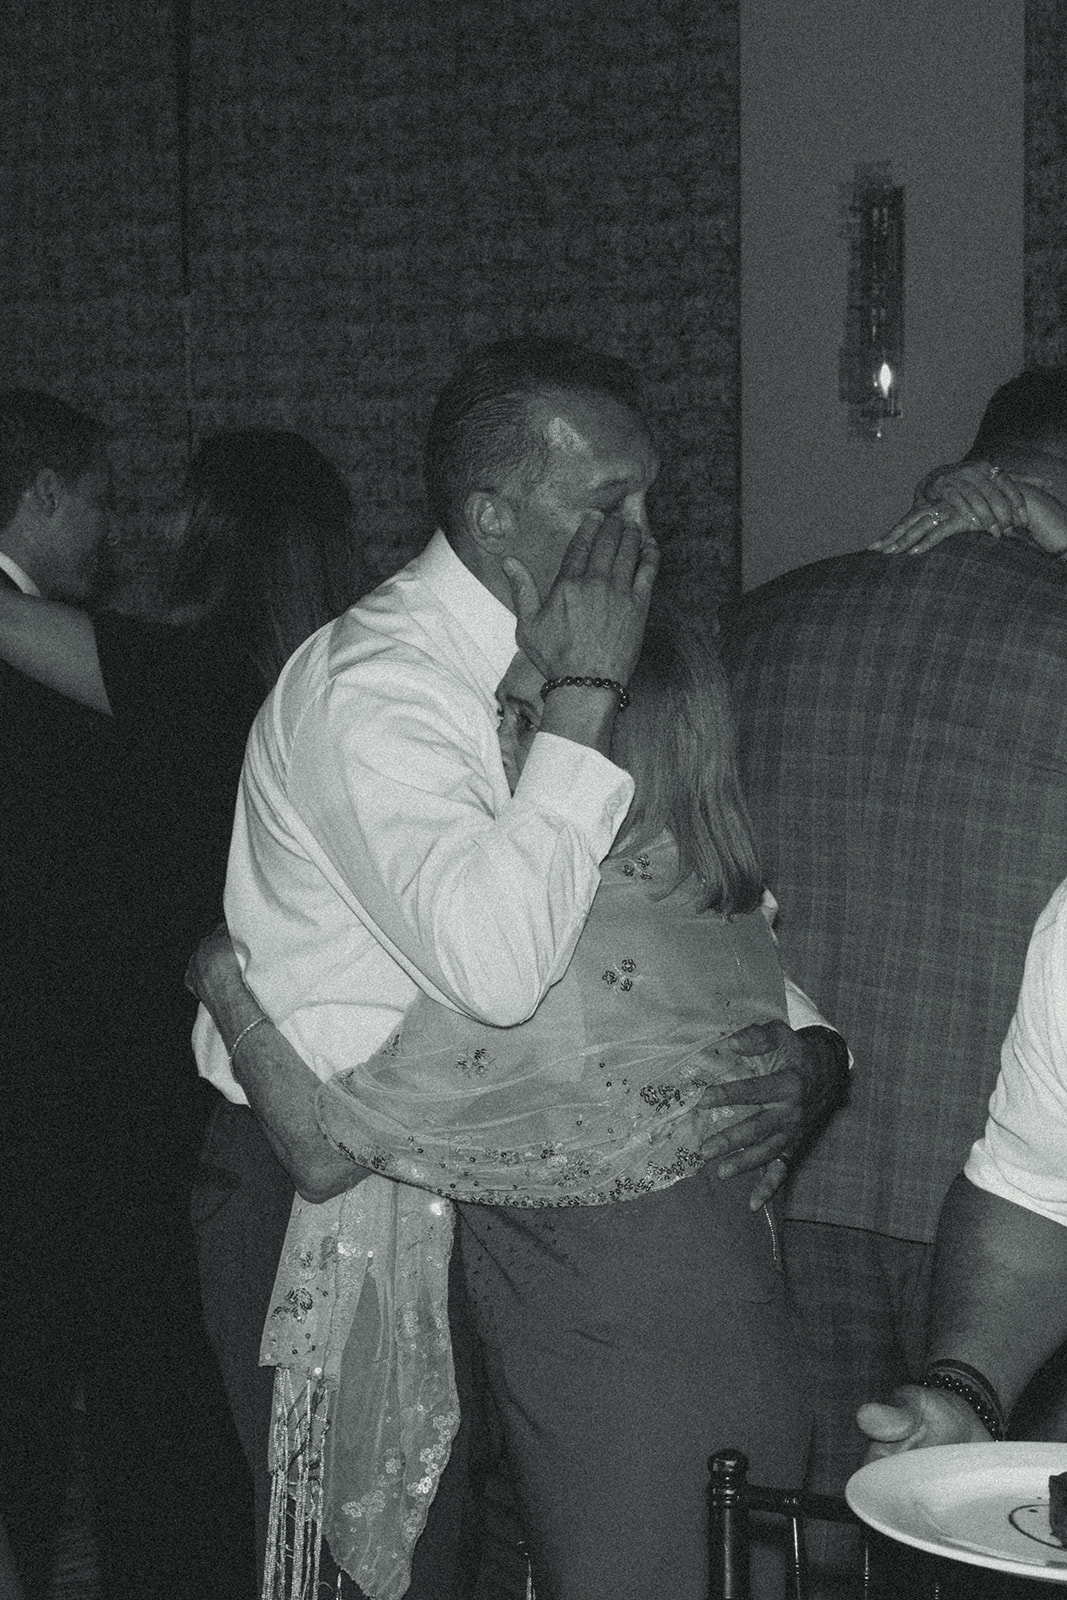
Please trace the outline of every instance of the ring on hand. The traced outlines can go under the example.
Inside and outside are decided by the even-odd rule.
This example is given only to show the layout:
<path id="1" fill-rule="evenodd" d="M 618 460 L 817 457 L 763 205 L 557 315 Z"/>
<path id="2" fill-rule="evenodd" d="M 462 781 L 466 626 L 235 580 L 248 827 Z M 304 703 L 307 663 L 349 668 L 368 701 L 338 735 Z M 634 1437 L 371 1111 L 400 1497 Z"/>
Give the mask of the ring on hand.
<path id="1" fill-rule="evenodd" d="M 999 465 L 993 464 L 990 469 L 989 474 L 991 480 L 994 480 L 1000 476 L 1002 470 Z"/>

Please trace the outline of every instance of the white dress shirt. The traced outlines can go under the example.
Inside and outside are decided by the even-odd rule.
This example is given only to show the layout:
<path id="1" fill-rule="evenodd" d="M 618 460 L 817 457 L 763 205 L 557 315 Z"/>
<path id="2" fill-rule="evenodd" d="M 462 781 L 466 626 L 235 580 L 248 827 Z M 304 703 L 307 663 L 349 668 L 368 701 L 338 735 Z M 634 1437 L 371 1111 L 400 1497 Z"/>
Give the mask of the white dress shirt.
<path id="1" fill-rule="evenodd" d="M 1001 1051 L 1001 1068 L 989 1105 L 989 1115 L 983 1137 L 973 1145 L 964 1173 L 977 1186 L 1062 1224 L 1067 1224 L 1067 880 L 1059 886 L 1038 919 L 1030 942 L 1017 1006 Z"/>
<path id="2" fill-rule="evenodd" d="M 37 598 L 41 598 L 41 593 L 38 587 L 21 566 L 11 557 L 0 550 L 0 567 L 11 579 L 19 590 L 25 595 Z"/>
<path id="3" fill-rule="evenodd" d="M 245 977 L 264 1009 L 317 1074 L 324 1078 L 367 1057 L 388 1038 L 418 989 L 481 1020 L 503 1026 L 525 1020 L 566 967 L 599 883 L 599 867 L 629 806 L 632 778 L 596 751 L 550 734 L 538 734 L 513 798 L 509 793 L 499 752 L 494 692 L 515 651 L 515 617 L 465 568 L 439 532 L 421 556 L 305 644 L 289 662 L 252 728 L 241 782 L 226 885 L 225 911 Z M 211 1021 L 202 1010 L 193 1036 L 200 1071 L 233 1101 L 245 1101 Z"/>

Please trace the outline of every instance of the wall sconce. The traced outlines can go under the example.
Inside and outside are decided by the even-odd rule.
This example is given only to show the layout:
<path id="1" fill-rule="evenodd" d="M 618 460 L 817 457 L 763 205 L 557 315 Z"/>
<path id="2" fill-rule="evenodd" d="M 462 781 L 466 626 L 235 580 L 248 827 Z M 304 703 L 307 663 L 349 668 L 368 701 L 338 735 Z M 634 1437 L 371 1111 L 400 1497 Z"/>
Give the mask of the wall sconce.
<path id="1" fill-rule="evenodd" d="M 845 229 L 849 245 L 848 287 L 844 343 L 840 352 L 839 397 L 849 405 L 853 433 L 868 440 L 883 439 L 885 419 L 899 416 L 904 342 L 904 188 L 891 185 L 888 163 L 875 165 L 857 164 L 853 183 L 843 196 Z"/>

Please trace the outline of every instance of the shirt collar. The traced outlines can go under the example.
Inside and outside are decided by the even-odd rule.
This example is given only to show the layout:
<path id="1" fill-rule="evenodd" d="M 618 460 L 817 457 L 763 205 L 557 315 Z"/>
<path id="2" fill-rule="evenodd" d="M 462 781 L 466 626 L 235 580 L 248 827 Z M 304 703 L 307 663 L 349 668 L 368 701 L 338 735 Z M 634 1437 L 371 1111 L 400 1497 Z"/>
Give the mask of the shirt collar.
<path id="1" fill-rule="evenodd" d="M 0 568 L 5 571 L 23 594 L 41 599 L 41 591 L 21 566 L 5 553 L 0 552 Z"/>
<path id="2" fill-rule="evenodd" d="M 441 530 L 437 530 L 417 561 L 420 576 L 453 618 L 474 643 L 488 666 L 486 687 L 493 693 L 516 652 L 516 618 L 462 562 Z"/>

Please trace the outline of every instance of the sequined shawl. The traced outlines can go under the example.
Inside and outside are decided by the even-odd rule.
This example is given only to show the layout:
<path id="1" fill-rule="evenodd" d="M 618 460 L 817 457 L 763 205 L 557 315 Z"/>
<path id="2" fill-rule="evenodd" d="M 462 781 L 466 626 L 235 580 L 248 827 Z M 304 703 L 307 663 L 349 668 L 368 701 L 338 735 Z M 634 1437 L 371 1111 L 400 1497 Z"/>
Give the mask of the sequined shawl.
<path id="1" fill-rule="evenodd" d="M 772 932 L 760 911 L 728 918 L 695 910 L 691 887 L 674 888 L 675 850 L 667 836 L 638 856 L 608 857 L 593 907 L 569 968 L 528 1021 L 512 1028 L 493 1028 L 420 996 L 383 1050 L 320 1087 L 316 1104 L 321 1128 L 336 1146 L 378 1174 L 324 1206 L 295 1201 L 264 1337 L 262 1361 L 277 1366 L 274 1466 L 277 1528 L 284 1528 L 285 1496 L 296 1497 L 306 1542 L 284 1584 L 279 1539 L 272 1593 L 297 1595 L 314 1574 L 315 1531 L 324 1530 L 334 1557 L 374 1600 L 399 1600 L 410 1582 L 410 1559 L 459 1421 L 447 1325 L 447 1276 L 454 1200 L 513 1205 L 588 1205 L 626 1201 L 684 1178 L 700 1164 L 700 1130 L 740 1112 L 697 1113 L 701 1091 L 709 1084 L 774 1069 L 773 1057 L 742 1058 L 723 1042 L 752 1022 L 786 1017 L 784 989 Z"/>

